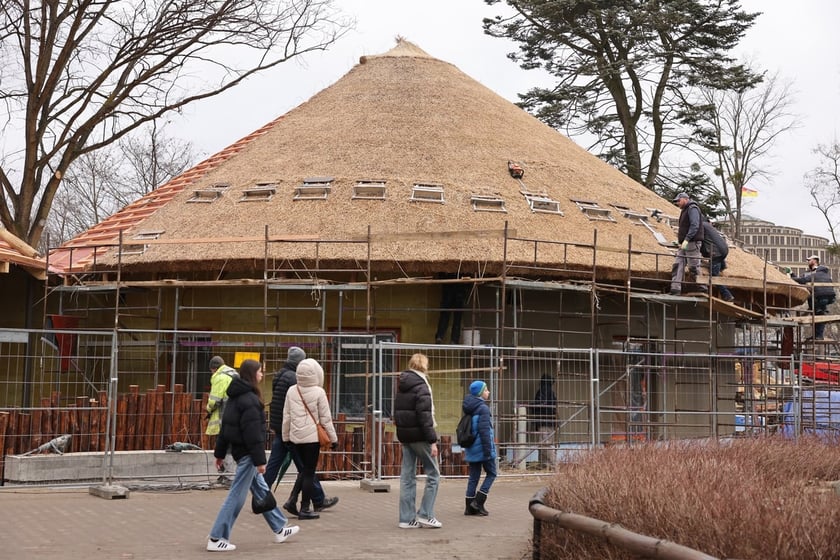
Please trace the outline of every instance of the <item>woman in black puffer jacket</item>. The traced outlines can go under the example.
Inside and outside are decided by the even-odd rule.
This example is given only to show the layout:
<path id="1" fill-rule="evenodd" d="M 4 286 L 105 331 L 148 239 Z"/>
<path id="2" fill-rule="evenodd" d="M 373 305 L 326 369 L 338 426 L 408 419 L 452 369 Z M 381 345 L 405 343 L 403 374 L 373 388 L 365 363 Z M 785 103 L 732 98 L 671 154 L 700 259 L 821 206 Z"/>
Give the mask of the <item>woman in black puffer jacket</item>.
<path id="1" fill-rule="evenodd" d="M 254 360 L 244 360 L 240 367 L 239 377 L 232 380 L 227 392 L 229 398 L 224 410 L 221 430 L 216 442 L 214 453 L 217 468 L 221 467 L 228 448 L 237 464 L 235 475 L 227 496 L 212 527 L 207 545 L 207 551 L 230 551 L 236 548 L 229 540 L 233 526 L 246 500 L 249 489 L 258 498 L 263 498 L 271 492 L 263 478 L 266 466 L 265 441 L 265 415 L 259 385 L 263 375 L 261 364 Z M 287 520 L 278 507 L 262 514 L 274 533 L 274 542 L 281 543 L 299 531 L 298 526 L 287 526 Z"/>

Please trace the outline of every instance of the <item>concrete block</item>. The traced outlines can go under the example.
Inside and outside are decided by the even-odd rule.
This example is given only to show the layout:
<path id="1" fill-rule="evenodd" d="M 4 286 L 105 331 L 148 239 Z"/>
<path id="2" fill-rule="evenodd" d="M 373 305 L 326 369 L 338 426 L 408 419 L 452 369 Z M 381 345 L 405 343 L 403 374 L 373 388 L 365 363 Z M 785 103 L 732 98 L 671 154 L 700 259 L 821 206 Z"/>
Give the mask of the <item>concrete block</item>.
<path id="1" fill-rule="evenodd" d="M 380 480 L 362 479 L 360 482 L 360 488 L 367 491 L 372 493 L 377 492 L 390 492 L 390 484 L 387 483 Z"/>
<path id="2" fill-rule="evenodd" d="M 106 499 L 127 499 L 130 494 L 129 490 L 122 486 L 105 484 L 103 485 L 90 486 L 89 490 L 89 494 Z"/>

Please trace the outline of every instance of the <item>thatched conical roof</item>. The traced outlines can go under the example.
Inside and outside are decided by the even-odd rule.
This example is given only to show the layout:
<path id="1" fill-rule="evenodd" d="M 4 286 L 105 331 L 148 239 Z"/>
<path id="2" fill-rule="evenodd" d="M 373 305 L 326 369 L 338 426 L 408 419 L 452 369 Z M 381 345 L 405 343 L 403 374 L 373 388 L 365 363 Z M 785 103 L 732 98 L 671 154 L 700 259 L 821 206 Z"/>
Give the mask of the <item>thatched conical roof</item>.
<path id="1" fill-rule="evenodd" d="M 541 278 L 597 270 L 598 278 L 623 279 L 629 269 L 661 278 L 668 275 L 672 260 L 651 231 L 632 216 L 658 214 L 676 217 L 680 210 L 449 64 L 432 57 L 413 44 L 402 40 L 386 54 L 365 57 L 341 79 L 299 106 L 66 244 L 53 260 L 68 264 L 67 248 L 76 247 L 74 264 L 90 261 L 86 244 L 113 242 L 121 229 L 125 244 L 141 233 L 159 235 L 140 255 L 122 254 L 124 271 L 211 271 L 259 268 L 265 255 L 264 236 L 285 237 L 337 240 L 362 239 L 371 234 L 370 258 L 373 269 L 385 274 L 418 274 L 469 267 L 498 273 L 502 262 L 535 263 L 556 271 L 534 273 Z M 736 249 L 730 253 L 727 275 L 741 278 L 755 289 L 763 279 L 764 267 L 761 260 Z M 317 246 L 318 262 L 349 262 L 367 258 L 367 246 L 335 243 Z M 312 260 L 317 253 L 313 243 L 271 244 L 271 258 Z M 295 200 L 298 187 L 310 178 L 330 179 L 325 198 Z M 384 185 L 384 199 L 353 198 L 359 181 L 381 181 Z M 668 220 L 648 219 L 650 227 L 670 241 L 676 238 Z M 272 185 L 273 194 L 262 201 L 242 200 L 266 185 Z M 530 194 L 545 198 L 536 207 L 560 209 L 563 214 L 533 211 Z M 425 195 L 443 199 L 435 202 L 411 201 L 417 184 Z M 525 170 L 521 181 L 511 177 L 507 162 L 514 161 Z M 116 262 L 114 249 L 97 254 L 98 265 Z M 599 209 L 591 217 L 579 208 L 578 201 L 596 203 Z M 556 244 L 509 240 L 506 247 L 501 232 L 508 227 L 508 238 L 547 240 Z M 778 271 L 768 271 L 770 281 L 787 282 Z M 607 210 L 614 221 L 595 219 Z M 222 184 L 218 197 L 208 191 Z M 198 197 L 212 202 L 187 202 Z M 473 232 L 472 237 L 450 232 Z"/>

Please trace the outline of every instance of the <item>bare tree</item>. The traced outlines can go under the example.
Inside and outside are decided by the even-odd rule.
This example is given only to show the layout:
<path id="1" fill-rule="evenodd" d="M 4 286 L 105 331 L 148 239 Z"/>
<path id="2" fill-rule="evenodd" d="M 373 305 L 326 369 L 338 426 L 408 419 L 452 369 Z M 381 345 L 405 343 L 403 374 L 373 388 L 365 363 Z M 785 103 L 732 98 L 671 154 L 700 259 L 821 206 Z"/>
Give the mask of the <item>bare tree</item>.
<path id="1" fill-rule="evenodd" d="M 0 166 L 0 223 L 33 246 L 38 244 L 63 177 L 76 159 L 110 144 L 148 123 L 198 100 L 208 98 L 235 87 L 245 79 L 305 53 L 328 48 L 347 30 L 350 22 L 336 15 L 332 0 L 180 0 L 77 0 L 70 2 L 27 0 L 6 0 L 0 4 L 0 105 L 6 109 Z"/>
<path id="2" fill-rule="evenodd" d="M 121 173 L 115 179 L 111 193 L 118 209 L 149 193 L 154 189 L 180 174 L 196 161 L 196 157 L 191 143 L 168 137 L 154 122 L 150 134 L 132 135 L 120 140 L 119 151 L 122 157 Z"/>
<path id="3" fill-rule="evenodd" d="M 64 177 L 62 187 L 56 194 L 45 230 L 49 235 L 49 245 L 54 247 L 85 231 L 128 204 L 143 196 L 181 173 L 196 160 L 191 143 L 168 138 L 154 122 L 149 133 L 145 130 L 127 136 L 98 150 L 81 155 L 72 163 Z M 43 250 L 49 249 L 43 238 L 39 246 Z"/>
<path id="4" fill-rule="evenodd" d="M 62 189 L 56 194 L 46 228 L 49 235 L 49 243 L 55 246 L 86 230 L 117 210 L 109 193 L 115 184 L 118 157 L 110 145 L 99 150 L 81 155 L 73 162 L 64 178 Z M 40 247 L 42 251 L 48 248 L 41 242 Z"/>
<path id="5" fill-rule="evenodd" d="M 840 142 L 836 139 L 829 145 L 820 145 L 813 151 L 820 156 L 820 162 L 816 168 L 806 174 L 806 185 L 813 200 L 812 206 L 819 210 L 825 219 L 831 236 L 832 245 L 837 246 L 837 225 L 840 218 Z"/>
<path id="6" fill-rule="evenodd" d="M 794 101 L 790 85 L 781 81 L 777 75 L 772 75 L 753 87 L 740 90 L 722 90 L 706 88 L 701 91 L 707 106 L 695 123 L 695 134 L 701 146 L 711 153 L 705 160 L 713 168 L 719 184 L 719 192 L 735 238 L 739 238 L 742 212 L 743 188 L 753 184 L 756 179 L 769 176 L 772 172 L 766 165 L 766 158 L 779 136 L 798 126 L 796 115 L 790 111 Z"/>

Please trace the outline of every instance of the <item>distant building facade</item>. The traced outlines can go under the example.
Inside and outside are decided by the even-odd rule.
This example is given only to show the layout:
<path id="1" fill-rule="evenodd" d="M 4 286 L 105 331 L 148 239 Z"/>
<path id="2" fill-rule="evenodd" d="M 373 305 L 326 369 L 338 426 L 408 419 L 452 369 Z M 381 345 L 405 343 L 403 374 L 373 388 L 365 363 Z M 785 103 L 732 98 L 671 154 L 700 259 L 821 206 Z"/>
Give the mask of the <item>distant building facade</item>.
<path id="1" fill-rule="evenodd" d="M 804 233 L 801 229 L 778 225 L 771 222 L 750 217 L 744 216 L 741 223 L 741 235 L 739 241 L 740 246 L 761 257 L 780 268 L 789 267 L 799 275 L 807 269 L 807 257 L 813 254 L 820 256 L 820 263 L 830 267 L 832 276 L 835 280 L 840 279 L 840 256 L 830 254 L 827 250 L 829 240 L 823 237 Z M 721 225 L 722 229 L 726 230 L 725 226 Z"/>

